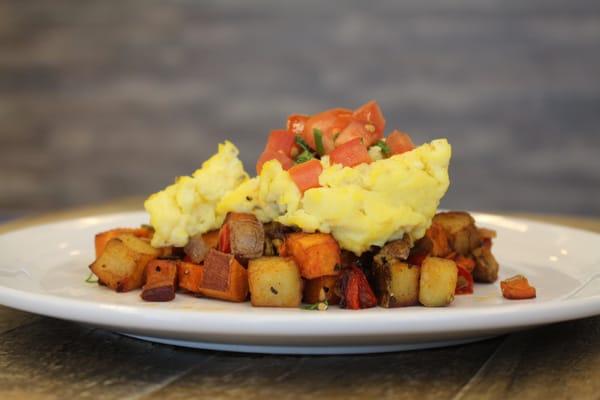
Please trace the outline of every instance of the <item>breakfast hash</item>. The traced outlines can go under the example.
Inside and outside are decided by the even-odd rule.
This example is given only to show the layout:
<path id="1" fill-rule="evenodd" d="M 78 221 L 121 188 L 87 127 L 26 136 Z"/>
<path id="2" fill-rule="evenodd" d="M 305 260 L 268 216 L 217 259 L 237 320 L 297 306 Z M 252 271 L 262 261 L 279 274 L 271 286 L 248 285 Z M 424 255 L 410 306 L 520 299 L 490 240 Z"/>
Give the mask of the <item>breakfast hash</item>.
<path id="1" fill-rule="evenodd" d="M 323 311 L 333 304 L 350 310 L 379 306 L 387 308 L 421 305 L 429 307 L 447 306 L 459 295 L 474 293 L 474 282 L 490 283 L 497 281 L 499 265 L 492 252 L 494 231 L 477 226 L 473 217 L 467 212 L 438 212 L 438 206 L 449 185 L 448 169 L 452 149 L 446 138 L 415 146 L 410 135 L 397 130 L 385 135 L 385 120 L 378 103 L 371 101 L 355 110 L 336 108 L 312 115 L 295 114 L 288 117 L 285 129 L 272 130 L 256 165 L 256 176 L 250 177 L 238 156 L 239 152 L 233 143 L 226 141 L 219 145 L 218 151 L 189 176 L 178 177 L 173 184 L 147 198 L 144 204 L 150 223 L 141 227 L 117 228 L 96 234 L 95 240 L 96 259 L 90 266 L 92 274 L 89 280 L 119 292 L 141 289 L 141 298 L 146 301 L 171 301 L 179 293 L 234 302 L 250 301 L 253 306 L 276 307 L 301 307 Z M 509 299 L 535 298 L 535 288 L 519 275 L 501 282 L 502 295 Z"/>

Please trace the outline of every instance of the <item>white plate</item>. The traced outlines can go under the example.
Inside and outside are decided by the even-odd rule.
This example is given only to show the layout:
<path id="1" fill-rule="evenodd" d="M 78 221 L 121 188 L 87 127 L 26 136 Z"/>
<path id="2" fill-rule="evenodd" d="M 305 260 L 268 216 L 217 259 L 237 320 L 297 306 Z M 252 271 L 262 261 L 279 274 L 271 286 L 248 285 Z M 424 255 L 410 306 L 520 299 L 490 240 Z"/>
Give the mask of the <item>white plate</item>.
<path id="1" fill-rule="evenodd" d="M 499 231 L 493 249 L 501 265 L 501 279 L 523 272 L 537 288 L 538 297 L 532 300 L 510 301 L 502 298 L 498 284 L 476 285 L 474 295 L 458 296 L 450 307 L 442 308 L 413 307 L 394 309 L 376 308 L 358 311 L 343 310 L 333 307 L 325 312 L 296 309 L 252 308 L 249 303 L 236 304 L 178 294 L 174 301 L 167 303 L 148 303 L 141 300 L 138 291 L 118 294 L 100 286 L 83 282 L 88 274 L 87 266 L 93 259 L 93 235 L 100 231 L 121 226 L 136 226 L 147 221 L 146 213 L 132 212 L 75 219 L 18 230 L 0 236 L 0 303 L 10 307 L 49 316 L 86 323 L 149 340 L 190 347 L 247 352 L 325 354 L 395 351 L 462 343 L 539 325 L 600 314 L 600 235 L 573 229 L 487 214 L 474 214 L 478 224 Z"/>

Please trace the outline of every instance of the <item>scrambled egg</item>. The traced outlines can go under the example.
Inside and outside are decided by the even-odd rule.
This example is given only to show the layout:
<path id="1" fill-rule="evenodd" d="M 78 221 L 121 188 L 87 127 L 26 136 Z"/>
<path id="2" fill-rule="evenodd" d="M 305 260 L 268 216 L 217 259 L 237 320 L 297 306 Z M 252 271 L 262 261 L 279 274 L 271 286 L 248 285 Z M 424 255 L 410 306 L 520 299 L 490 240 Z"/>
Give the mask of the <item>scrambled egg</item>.
<path id="1" fill-rule="evenodd" d="M 260 176 L 248 179 L 237 157 L 237 149 L 229 142 L 219 147 L 219 153 L 206 162 L 191 178 L 181 178 L 173 185 L 149 198 L 145 204 L 156 232 L 152 244 L 160 246 L 171 245 L 183 246 L 190 235 L 218 228 L 229 211 L 254 213 L 262 222 L 276 221 L 300 227 L 303 231 L 331 233 L 343 248 L 360 254 L 373 245 L 381 246 L 388 241 L 399 238 L 407 233 L 413 241 L 424 235 L 449 184 L 448 167 L 452 149 L 444 138 L 421 146 L 412 151 L 352 168 L 330 165 L 327 155 L 321 160 L 323 171 L 319 179 L 322 187 L 310 189 L 302 195 L 288 173 L 275 159 L 265 163 Z"/>
<path id="2" fill-rule="evenodd" d="M 239 151 L 231 142 L 227 141 L 219 146 L 218 153 L 203 163 L 202 167 L 189 176 L 177 178 L 175 183 L 161 191 L 152 195 L 145 201 L 144 206 L 150 216 L 150 224 L 156 229 L 152 241 L 152 246 L 159 247 L 172 245 L 177 246 L 183 246 L 187 243 L 190 236 L 219 228 L 222 224 L 225 216 L 216 213 L 216 205 L 226 194 L 249 179 L 238 156 Z"/>

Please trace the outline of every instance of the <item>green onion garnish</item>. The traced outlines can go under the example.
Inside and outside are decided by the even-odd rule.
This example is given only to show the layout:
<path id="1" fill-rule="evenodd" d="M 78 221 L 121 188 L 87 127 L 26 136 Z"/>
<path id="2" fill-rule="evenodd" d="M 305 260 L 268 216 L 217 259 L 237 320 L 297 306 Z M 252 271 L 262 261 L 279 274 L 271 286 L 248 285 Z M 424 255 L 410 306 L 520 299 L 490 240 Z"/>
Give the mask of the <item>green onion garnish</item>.
<path id="1" fill-rule="evenodd" d="M 321 156 L 325 154 L 325 151 L 323 143 L 323 135 L 321 130 L 315 128 L 313 131 L 314 139 L 317 153 Z"/>
<path id="2" fill-rule="evenodd" d="M 387 156 L 391 154 L 391 150 L 387 144 L 382 140 L 380 140 L 374 144 L 377 146 L 381 148 L 382 152 L 385 156 Z"/>

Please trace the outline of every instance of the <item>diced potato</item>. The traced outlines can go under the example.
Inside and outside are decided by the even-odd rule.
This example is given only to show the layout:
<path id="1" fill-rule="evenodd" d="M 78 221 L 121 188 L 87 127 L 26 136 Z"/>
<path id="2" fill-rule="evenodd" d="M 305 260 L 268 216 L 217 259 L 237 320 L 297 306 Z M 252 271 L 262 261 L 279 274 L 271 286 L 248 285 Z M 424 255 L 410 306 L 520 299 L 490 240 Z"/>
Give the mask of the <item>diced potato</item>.
<path id="1" fill-rule="evenodd" d="M 489 248 L 484 246 L 476 249 L 472 251 L 475 261 L 475 267 L 472 273 L 475 281 L 487 283 L 495 282 L 497 280 L 498 276 L 499 265 Z"/>
<path id="2" fill-rule="evenodd" d="M 303 299 L 303 303 L 314 304 L 326 300 L 330 306 L 339 304 L 340 298 L 335 292 L 335 287 L 338 280 L 338 276 L 323 276 L 315 279 L 306 280 L 304 284 Z"/>
<path id="3" fill-rule="evenodd" d="M 467 212 L 454 211 L 452 212 L 444 212 L 436 214 L 433 219 L 433 222 L 439 224 L 451 235 L 464 229 L 475 224 L 473 217 Z"/>
<path id="4" fill-rule="evenodd" d="M 298 267 L 292 258 L 276 257 L 261 257 L 249 261 L 248 270 L 248 277 L 251 302 L 253 306 L 282 307 L 299 307 L 302 297 L 302 288 L 303 284 Z"/>
<path id="5" fill-rule="evenodd" d="M 470 254 L 472 250 L 476 248 L 481 246 L 481 237 L 475 225 L 471 225 L 451 235 L 450 236 L 450 245 L 455 252 L 461 255 L 466 256 Z"/>
<path id="6" fill-rule="evenodd" d="M 313 279 L 322 276 L 327 276 L 338 275 L 341 263 L 340 252 L 340 248 L 336 240 L 330 234 L 316 233 L 293 233 L 287 236 L 285 243 L 285 250 L 288 255 L 293 257 L 300 269 L 302 277 L 308 279 Z"/>
<path id="7" fill-rule="evenodd" d="M 388 308 L 409 306 L 419 304 L 420 274 L 421 268 L 417 266 L 402 262 L 396 261 L 383 265 L 376 265 L 375 276 L 377 292 L 378 302 L 380 306 Z"/>
<path id="8" fill-rule="evenodd" d="M 118 292 L 124 292 L 139 288 L 144 284 L 145 276 L 145 270 L 147 263 L 160 255 L 161 251 L 152 247 L 148 242 L 131 234 L 123 234 L 115 238 L 109 240 L 101 254 L 90 266 L 91 271 L 98 277 L 100 283 L 105 285 Z"/>
<path id="9" fill-rule="evenodd" d="M 177 262 L 178 280 L 178 287 L 190 293 L 199 294 L 204 274 L 204 269 L 202 265 L 195 264 L 187 262 L 181 261 Z"/>
<path id="10" fill-rule="evenodd" d="M 160 260 L 156 259 L 149 262 L 146 267 L 146 281 L 141 294 L 142 299 L 146 301 L 156 301 L 160 302 L 173 300 L 175 297 L 177 274 L 177 261 L 173 260 Z"/>
<path id="11" fill-rule="evenodd" d="M 454 261 L 446 259 L 433 257 L 427 257 L 423 262 L 421 269 L 419 292 L 419 301 L 422 305 L 430 307 L 436 307 L 445 306 L 451 303 L 454 298 L 454 294 L 457 282 L 458 269 Z"/>
<path id="12" fill-rule="evenodd" d="M 124 234 L 130 234 L 142 238 L 151 238 L 153 234 L 153 230 L 143 227 L 138 228 L 119 228 L 113 229 L 99 233 L 95 235 L 95 254 L 97 259 L 100 256 L 107 244 L 110 240 Z"/>
<path id="13" fill-rule="evenodd" d="M 248 278 L 246 269 L 235 259 L 233 255 L 221 252 L 215 249 L 211 249 L 206 258 L 204 264 L 204 272 L 201 286 L 198 291 L 204 296 L 214 298 L 235 302 L 242 302 L 246 300 L 248 293 Z"/>

